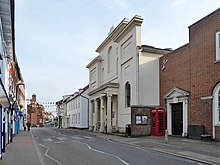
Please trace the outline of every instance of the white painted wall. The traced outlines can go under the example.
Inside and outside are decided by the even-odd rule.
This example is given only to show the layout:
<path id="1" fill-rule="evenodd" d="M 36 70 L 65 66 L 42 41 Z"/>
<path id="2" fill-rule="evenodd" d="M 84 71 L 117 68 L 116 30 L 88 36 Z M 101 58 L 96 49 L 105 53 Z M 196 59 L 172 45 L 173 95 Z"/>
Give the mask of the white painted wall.
<path id="1" fill-rule="evenodd" d="M 123 131 L 126 124 L 131 124 L 131 111 L 130 107 L 125 107 L 125 86 L 126 82 L 129 82 L 131 86 L 131 105 L 137 105 L 141 104 L 148 105 L 159 105 L 159 57 L 161 56 L 154 53 L 140 53 L 137 47 L 141 45 L 141 28 L 142 20 L 139 16 L 132 18 L 132 21 L 128 22 L 120 32 L 114 31 L 113 32 L 112 36 L 107 37 L 99 47 L 98 49 L 99 56 L 101 57 L 101 61 L 97 61 L 93 64 L 88 66 L 90 73 L 90 91 L 93 91 L 101 86 L 110 82 L 119 83 L 118 96 L 118 105 L 117 121 L 113 121 L 118 124 L 119 130 Z M 98 91 L 90 96 L 90 100 L 95 100 L 96 98 L 100 98 L 101 91 Z M 93 127 L 94 125 L 95 117 L 94 113 L 91 117 L 93 120 Z M 94 75 L 96 75 L 92 77 L 93 71 L 96 71 Z"/>
<path id="2" fill-rule="evenodd" d="M 162 56 L 154 53 L 145 52 L 141 52 L 140 55 L 139 74 L 140 94 L 139 98 L 140 100 L 140 104 L 145 105 L 159 105 L 159 62 L 159 57 L 161 57 Z"/>
<path id="3" fill-rule="evenodd" d="M 120 101 L 118 105 L 119 105 L 118 119 L 118 125 L 120 128 L 124 128 L 126 124 L 130 124 L 131 122 L 131 109 L 125 107 L 125 86 L 126 82 L 129 82 L 131 86 L 131 105 L 136 105 L 138 101 L 137 98 L 138 98 L 137 87 L 137 83 L 138 85 L 136 74 L 137 76 L 137 67 L 138 69 L 137 62 L 138 58 L 137 57 L 137 44 L 140 43 L 141 38 L 140 34 L 141 34 L 140 30 L 142 29 L 134 27 L 126 34 L 124 36 L 118 43 L 119 47 L 119 64 L 120 68 L 119 81 L 120 85 L 119 94 L 119 99 Z"/>
<path id="4" fill-rule="evenodd" d="M 88 128 L 88 99 L 85 98 L 88 98 L 88 89 L 83 92 L 78 92 L 76 93 L 68 99 L 67 104 L 67 111 L 68 123 L 68 127 L 81 128 Z"/>

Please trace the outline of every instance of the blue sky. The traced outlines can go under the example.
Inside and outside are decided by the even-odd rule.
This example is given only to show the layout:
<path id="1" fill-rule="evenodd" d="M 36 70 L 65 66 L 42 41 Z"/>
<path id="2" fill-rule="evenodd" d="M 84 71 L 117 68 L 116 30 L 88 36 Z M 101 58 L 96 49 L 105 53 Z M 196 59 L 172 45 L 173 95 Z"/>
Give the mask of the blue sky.
<path id="1" fill-rule="evenodd" d="M 197 21 L 220 7 L 220 0 L 126 0 L 36 0 L 16 0 L 16 31 L 16 54 L 25 80 L 29 99 L 34 92 L 37 96 L 37 101 L 42 102 L 54 102 L 60 100 L 64 95 L 73 93 L 88 84 L 88 70 L 86 66 L 97 54 L 95 50 L 107 36 L 109 30 L 112 25 L 116 26 L 123 18 L 127 18 L 131 19 L 134 15 L 139 15 L 143 17 L 144 21 L 142 25 L 142 44 L 150 45 L 162 48 L 171 48 L 175 49 L 188 42 L 188 27 Z M 53 111 L 54 107 L 47 110 Z"/>

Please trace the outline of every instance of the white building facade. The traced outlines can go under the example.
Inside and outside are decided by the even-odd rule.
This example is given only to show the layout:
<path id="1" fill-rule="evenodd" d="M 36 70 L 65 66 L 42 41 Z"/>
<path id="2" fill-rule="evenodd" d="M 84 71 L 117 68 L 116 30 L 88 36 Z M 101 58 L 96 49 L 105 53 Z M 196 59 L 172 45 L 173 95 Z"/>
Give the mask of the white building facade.
<path id="1" fill-rule="evenodd" d="M 82 129 L 84 128 L 88 128 L 88 100 L 89 102 L 88 93 L 88 87 L 90 86 L 87 86 L 82 89 L 79 89 L 79 91 L 74 93 L 73 95 L 68 98 L 66 103 L 67 109 L 67 115 L 68 123 L 67 123 L 69 128 L 78 128 Z"/>
<path id="2" fill-rule="evenodd" d="M 59 109 L 60 115 L 59 113 L 61 121 L 57 121 L 62 124 L 61 125 L 60 127 L 63 128 L 68 128 L 68 120 L 69 116 L 67 114 L 67 102 L 70 96 L 71 95 L 67 95 L 63 96 L 63 98 L 62 103 L 58 106 L 60 107 Z"/>
<path id="3" fill-rule="evenodd" d="M 92 60 L 87 66 L 89 70 L 89 96 L 90 100 L 89 111 L 89 126 L 90 130 L 99 131 L 108 133 L 113 132 L 125 132 L 125 124 L 131 124 L 131 105 L 159 105 L 159 58 L 165 53 L 169 51 L 144 45 L 141 45 L 141 26 L 143 19 L 139 16 L 135 16 L 130 21 L 126 18 L 121 21 L 115 29 L 112 28 L 107 37 L 96 50 L 99 55 Z"/>

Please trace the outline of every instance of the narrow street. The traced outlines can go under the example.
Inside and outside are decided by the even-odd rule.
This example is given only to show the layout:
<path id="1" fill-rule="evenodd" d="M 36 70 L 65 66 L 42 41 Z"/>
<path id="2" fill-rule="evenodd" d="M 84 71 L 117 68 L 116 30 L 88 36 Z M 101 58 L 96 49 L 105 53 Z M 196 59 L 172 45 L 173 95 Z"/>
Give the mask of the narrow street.
<path id="1" fill-rule="evenodd" d="M 54 164 L 71 165 L 75 164 L 80 165 L 80 164 L 85 165 L 85 164 L 94 165 L 100 164 L 113 165 L 111 164 L 118 165 L 122 164 L 131 165 L 136 165 L 134 164 L 142 165 L 151 164 L 149 165 L 167 164 L 172 165 L 176 164 L 181 165 L 188 164 L 197 164 L 199 163 L 188 160 L 172 156 L 162 154 L 148 149 L 109 140 L 109 139 L 82 131 L 78 130 L 70 129 L 58 129 L 50 127 L 45 128 L 38 128 L 32 130 L 34 138 L 36 143 L 35 144 L 38 152 L 38 156 L 42 164 L 47 164 L 45 165 Z"/>

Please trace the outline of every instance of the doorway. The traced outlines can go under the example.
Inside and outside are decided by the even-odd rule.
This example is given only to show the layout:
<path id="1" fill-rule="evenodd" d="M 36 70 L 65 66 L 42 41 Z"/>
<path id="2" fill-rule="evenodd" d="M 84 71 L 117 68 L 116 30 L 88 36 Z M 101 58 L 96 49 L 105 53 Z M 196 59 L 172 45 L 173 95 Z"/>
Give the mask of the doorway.
<path id="1" fill-rule="evenodd" d="M 182 135 L 183 131 L 183 104 L 181 101 L 180 103 L 172 104 L 172 134 L 175 135 Z"/>

